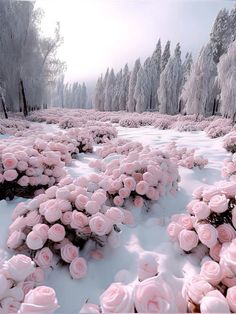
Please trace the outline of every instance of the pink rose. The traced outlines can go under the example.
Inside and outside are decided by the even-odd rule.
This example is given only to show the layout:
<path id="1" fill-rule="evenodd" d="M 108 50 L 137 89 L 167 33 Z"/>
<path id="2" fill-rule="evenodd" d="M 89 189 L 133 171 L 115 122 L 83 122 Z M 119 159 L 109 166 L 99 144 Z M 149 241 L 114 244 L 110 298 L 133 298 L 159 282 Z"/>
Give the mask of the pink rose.
<path id="1" fill-rule="evenodd" d="M 45 247 L 36 253 L 35 259 L 34 259 L 36 264 L 40 267 L 44 268 L 48 268 L 53 265 L 53 254 L 51 250 L 47 247 Z"/>
<path id="2" fill-rule="evenodd" d="M 221 268 L 219 264 L 217 262 L 213 261 L 207 261 L 202 264 L 201 269 L 200 275 L 207 281 L 212 285 L 215 286 L 218 284 L 219 284 L 223 277 L 223 273 Z"/>
<path id="3" fill-rule="evenodd" d="M 175 241 L 176 240 L 178 239 L 179 234 L 182 229 L 183 231 L 183 227 L 180 224 L 175 222 L 171 222 L 168 226 L 167 228 L 167 232 L 170 238 Z"/>
<path id="4" fill-rule="evenodd" d="M 217 242 L 218 234 L 216 228 L 209 224 L 200 224 L 197 228 L 197 233 L 201 242 L 207 246 L 209 248 L 213 247 Z"/>
<path id="5" fill-rule="evenodd" d="M 44 215 L 46 220 L 50 223 L 56 222 L 56 221 L 60 219 L 62 215 L 62 211 L 58 208 L 56 203 L 56 201 L 54 206 L 50 206 L 49 208 L 45 210 Z"/>
<path id="6" fill-rule="evenodd" d="M 45 241 L 47 240 L 48 236 L 48 234 L 49 226 L 45 224 L 36 224 L 35 227 L 34 225 L 32 230 L 39 234 L 40 237 Z"/>
<path id="7" fill-rule="evenodd" d="M 22 160 L 18 162 L 16 168 L 20 171 L 22 172 L 27 170 L 28 166 L 28 163 L 25 161 Z"/>
<path id="8" fill-rule="evenodd" d="M 184 229 L 182 230 L 181 230 L 178 236 L 180 247 L 185 251 L 189 251 L 196 247 L 198 244 L 199 239 L 198 236 L 195 231 L 192 231 Z"/>
<path id="9" fill-rule="evenodd" d="M 129 197 L 130 195 L 130 190 L 127 188 L 121 188 L 119 191 L 119 196 L 124 199 Z"/>
<path id="10" fill-rule="evenodd" d="M 89 200 L 90 199 L 86 196 L 84 195 L 81 195 L 77 196 L 77 197 L 75 201 L 75 204 L 76 208 L 80 210 L 83 209 L 81 210 L 85 209 L 86 205 Z"/>
<path id="11" fill-rule="evenodd" d="M 137 183 L 136 188 L 136 192 L 141 195 L 145 195 L 148 191 L 149 187 L 148 183 L 145 181 L 141 181 Z"/>
<path id="12" fill-rule="evenodd" d="M 202 194 L 204 190 L 204 187 L 203 186 L 199 186 L 201 187 L 197 187 L 193 192 L 192 195 L 194 199 L 201 199 L 202 198 Z"/>
<path id="13" fill-rule="evenodd" d="M 221 260 L 220 261 L 220 265 L 221 263 L 226 265 L 226 267 L 230 269 L 230 272 L 234 272 L 232 273 L 236 274 L 236 239 L 233 239 L 231 243 L 227 243 L 223 244 L 222 249 L 220 253 Z"/>
<path id="14" fill-rule="evenodd" d="M 97 191 L 91 196 L 91 200 L 96 202 L 101 206 L 105 203 L 107 199 L 106 194 L 107 193 L 103 193 L 101 192 Z"/>
<path id="15" fill-rule="evenodd" d="M 195 276 L 190 277 L 186 282 L 183 289 L 183 294 L 185 294 L 196 304 L 200 304 L 201 301 L 204 296 L 209 292 L 213 290 L 214 290 L 210 283 L 207 282 L 202 276 L 198 275 L 193 275 Z"/>
<path id="16" fill-rule="evenodd" d="M 26 239 L 26 235 L 22 232 L 18 231 L 14 231 L 9 237 L 7 241 L 7 244 L 8 248 L 12 249 L 16 249 L 23 244 L 24 240 Z"/>
<path id="17" fill-rule="evenodd" d="M 6 270 L 9 277 L 10 278 L 18 282 L 23 281 L 24 281 L 26 277 L 30 275 L 34 270 L 34 262 L 28 257 L 24 255 L 20 254 L 13 256 L 12 258 L 5 262 L 3 268 Z"/>
<path id="18" fill-rule="evenodd" d="M 10 234 L 15 231 L 17 231 L 21 230 L 26 227 L 27 223 L 26 225 L 26 218 L 22 216 L 20 216 L 16 218 L 9 227 Z"/>
<path id="19" fill-rule="evenodd" d="M 200 305 L 201 314 L 202 313 L 230 313 L 229 307 L 226 299 L 220 291 L 216 290 L 215 290 L 208 292 L 202 299 Z"/>
<path id="20" fill-rule="evenodd" d="M 212 211 L 217 213 L 221 213 L 225 212 L 228 208 L 228 201 L 225 195 L 215 195 L 210 199 L 209 206 Z"/>
<path id="21" fill-rule="evenodd" d="M 81 257 L 76 257 L 71 263 L 69 267 L 69 270 L 71 275 L 73 279 L 79 279 L 85 277 L 87 272 L 87 264 L 85 259 Z"/>
<path id="22" fill-rule="evenodd" d="M 191 200 L 193 201 L 189 202 L 186 208 L 186 209 L 189 214 L 193 214 L 193 206 L 199 202 L 198 200 Z"/>
<path id="23" fill-rule="evenodd" d="M 142 197 L 140 196 L 136 196 L 134 199 L 134 206 L 140 208 L 142 208 L 144 205 L 144 201 Z"/>
<path id="24" fill-rule="evenodd" d="M 159 198 L 159 193 L 157 189 L 153 187 L 149 187 L 147 192 L 146 195 L 150 200 L 158 200 Z"/>
<path id="25" fill-rule="evenodd" d="M 97 213 L 97 211 L 98 213 L 101 207 L 99 203 L 95 201 L 88 201 L 85 207 L 86 212 L 92 215 Z"/>
<path id="26" fill-rule="evenodd" d="M 229 224 L 224 223 L 218 227 L 217 228 L 218 234 L 218 238 L 221 243 L 227 242 L 231 242 L 236 236 L 236 232 L 234 228 Z"/>
<path id="27" fill-rule="evenodd" d="M 27 176 L 22 176 L 17 182 L 19 185 L 25 187 L 29 185 L 29 177 Z"/>
<path id="28" fill-rule="evenodd" d="M 210 215 L 210 209 L 205 202 L 201 201 L 200 201 L 198 203 L 197 201 L 194 205 L 193 204 L 192 211 L 197 218 L 198 219 L 200 220 L 205 219 Z"/>
<path id="29" fill-rule="evenodd" d="M 132 177 L 129 177 L 125 178 L 123 182 L 124 182 L 124 187 L 131 191 L 134 191 L 136 187 L 136 183 L 135 179 L 132 178 Z"/>
<path id="30" fill-rule="evenodd" d="M 124 215 L 122 211 L 118 208 L 114 207 L 112 207 L 108 209 L 105 215 L 107 217 L 111 220 L 113 224 L 117 224 L 122 223 L 123 219 L 124 219 Z"/>
<path id="31" fill-rule="evenodd" d="M 14 220 L 19 216 L 21 216 L 27 213 L 28 209 L 27 206 L 25 202 L 21 202 L 19 203 L 18 203 L 16 207 L 14 209 L 12 215 L 12 219 Z"/>
<path id="32" fill-rule="evenodd" d="M 115 196 L 117 197 L 114 197 L 113 201 L 115 206 L 122 206 L 124 203 L 124 199 L 119 196 Z"/>
<path id="33" fill-rule="evenodd" d="M 181 214 L 179 217 L 179 221 L 178 221 L 181 226 L 185 229 L 189 230 L 193 229 L 193 225 L 192 216 L 191 216 L 187 214 Z"/>
<path id="34" fill-rule="evenodd" d="M 78 248 L 75 246 L 71 244 L 67 244 L 61 248 L 61 256 L 64 261 L 68 263 L 71 263 L 74 259 L 78 257 L 79 253 L 78 252 Z"/>
<path id="35" fill-rule="evenodd" d="M 170 286 L 160 276 L 156 277 L 149 278 L 136 285 L 135 292 L 135 307 L 138 313 L 175 313 L 177 312 L 174 295 Z"/>
<path id="36" fill-rule="evenodd" d="M 236 311 L 236 286 L 229 288 L 227 291 L 226 299 L 228 303 L 229 307 L 231 311 L 231 312 L 235 313 Z"/>
<path id="37" fill-rule="evenodd" d="M 220 260 L 220 253 L 222 246 L 222 244 L 218 243 L 217 243 L 212 247 L 211 246 L 210 251 L 209 253 L 210 257 L 216 261 L 217 262 L 221 261 Z"/>
<path id="38" fill-rule="evenodd" d="M 62 200 L 66 200 L 70 199 L 70 190 L 69 192 L 68 188 L 64 187 L 57 189 L 56 194 L 56 198 Z"/>
<path id="39" fill-rule="evenodd" d="M 79 229 L 83 228 L 88 225 L 88 221 L 89 221 L 87 216 L 81 212 L 79 212 L 76 210 L 75 209 L 72 213 L 71 222 L 71 227 L 75 229 Z"/>
<path id="40" fill-rule="evenodd" d="M 106 235 L 107 234 L 111 231 L 112 227 L 112 224 L 110 220 L 105 215 L 101 213 L 97 213 L 91 217 L 89 221 L 89 225 L 91 229 L 91 231 L 100 236 Z"/>
<path id="41" fill-rule="evenodd" d="M 1 308 L 3 312 L 0 312 L 1 313 L 5 314 L 6 313 L 10 313 L 10 314 L 14 313 L 18 313 L 18 311 L 20 307 L 20 305 L 21 305 L 19 301 L 17 301 L 12 297 L 8 297 L 1 300 Z"/>
<path id="42" fill-rule="evenodd" d="M 36 231 L 32 231 L 27 235 L 26 242 L 27 246 L 31 249 L 33 250 L 37 250 L 42 248 L 45 242 L 45 241 Z"/>
<path id="43" fill-rule="evenodd" d="M 24 296 L 31 290 L 35 288 L 35 282 L 33 281 L 27 280 L 23 282 L 22 288 L 24 295 Z"/>
<path id="44" fill-rule="evenodd" d="M 8 280 L 4 274 L 4 273 L 2 270 L 3 274 L 0 273 L 0 299 L 1 299 L 6 296 L 7 293 L 12 286 L 12 284 L 11 280 Z"/>
<path id="45" fill-rule="evenodd" d="M 44 282 L 45 277 L 43 269 L 39 267 L 37 267 L 33 270 L 35 271 L 27 277 L 26 280 L 31 281 L 38 283 L 40 283 Z"/>
<path id="46" fill-rule="evenodd" d="M 139 281 L 142 281 L 148 278 L 153 277 L 157 275 L 158 271 L 157 255 L 151 252 L 145 252 L 140 255 L 138 265 L 138 275 Z"/>
<path id="47" fill-rule="evenodd" d="M 72 221 L 72 212 L 68 211 L 68 212 L 63 213 L 61 218 L 61 222 L 65 225 L 70 225 Z"/>
<path id="48" fill-rule="evenodd" d="M 38 210 L 32 210 L 34 211 L 30 211 L 27 215 L 25 219 L 26 219 L 27 226 L 30 226 L 31 227 L 35 225 L 35 224 L 39 224 L 41 221 L 41 216 L 38 212 Z"/>
<path id="49" fill-rule="evenodd" d="M 29 291 L 27 295 L 25 297 L 24 301 L 21 305 L 19 312 L 19 314 L 31 314 L 35 313 L 44 314 L 50 314 L 54 313 L 57 308 L 59 307 L 58 304 L 56 297 L 55 291 L 51 288 L 44 286 L 39 286 L 41 287 L 37 287 L 34 289 Z"/>
<path id="50" fill-rule="evenodd" d="M 57 186 L 53 186 L 49 188 L 45 191 L 45 193 L 49 199 L 52 199 L 56 197 L 56 192 L 58 188 Z"/>
<path id="51" fill-rule="evenodd" d="M 16 170 L 6 170 L 3 174 L 5 180 L 8 181 L 14 181 L 18 176 L 18 174 Z"/>
<path id="52" fill-rule="evenodd" d="M 214 196 L 219 194 L 219 190 L 218 187 L 212 186 L 210 187 L 208 187 L 203 190 L 202 196 L 204 201 L 210 201 L 210 199 Z"/>
<path id="53" fill-rule="evenodd" d="M 63 240 L 65 236 L 65 230 L 64 226 L 63 226 L 60 224 L 55 224 L 51 226 L 48 231 L 48 239 L 49 239 L 55 242 L 59 242 Z"/>
<path id="54" fill-rule="evenodd" d="M 3 159 L 2 163 L 4 168 L 4 169 L 8 170 L 9 169 L 15 169 L 17 165 L 18 161 L 17 160 L 13 155 L 12 157 L 10 157 Z"/>
<path id="55" fill-rule="evenodd" d="M 228 197 L 235 197 L 236 193 L 236 182 L 232 182 L 222 181 L 219 184 L 218 189 L 219 187 L 219 191 Z"/>
<path id="56" fill-rule="evenodd" d="M 126 286 L 121 283 L 113 283 L 103 293 L 100 297 L 100 302 L 102 310 L 102 312 L 107 313 L 134 313 L 134 303 L 133 288 L 130 286 Z"/>

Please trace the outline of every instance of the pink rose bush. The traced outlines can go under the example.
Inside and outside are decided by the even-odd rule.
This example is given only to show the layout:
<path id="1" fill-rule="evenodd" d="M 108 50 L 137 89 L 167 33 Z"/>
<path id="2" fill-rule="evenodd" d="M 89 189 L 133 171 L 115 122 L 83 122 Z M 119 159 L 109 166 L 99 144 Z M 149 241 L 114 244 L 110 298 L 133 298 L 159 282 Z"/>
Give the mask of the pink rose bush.
<path id="1" fill-rule="evenodd" d="M 179 165 L 183 167 L 191 169 L 195 167 L 199 167 L 201 169 L 205 167 L 208 163 L 208 160 L 204 158 L 201 156 L 195 156 L 195 149 L 179 148 L 178 149 L 175 142 L 171 142 L 171 143 L 167 145 L 164 149 L 169 155 L 172 158 L 177 160 L 178 164 Z"/>
<path id="2" fill-rule="evenodd" d="M 0 313 L 4 314 L 15 313 L 19 313 L 23 314 L 30 313 L 52 314 L 58 307 L 57 301 L 54 290 L 50 288 L 40 286 L 44 280 L 44 272 L 40 267 L 36 267 L 35 263 L 27 256 L 19 254 L 14 256 L 8 260 L 5 261 L 0 267 Z"/>
<path id="3" fill-rule="evenodd" d="M 25 203 L 19 203 L 14 210 L 12 215 L 13 221 L 9 228 L 9 236 L 7 244 L 10 249 L 27 253 L 34 257 L 35 264 L 42 268 L 48 268 L 54 266 L 57 261 L 64 265 L 68 265 L 71 277 L 77 279 L 85 277 L 87 272 L 87 262 L 81 255 L 81 251 L 88 241 L 91 251 L 106 244 L 113 248 L 119 247 L 119 225 L 124 224 L 130 224 L 123 209 L 106 205 L 107 199 L 107 193 L 103 190 L 99 188 L 91 193 L 89 187 L 90 181 L 83 177 L 73 181 L 68 178 L 63 179 L 58 186 L 53 186 L 40 195 Z"/>
<path id="4" fill-rule="evenodd" d="M 223 143 L 223 147 L 229 152 L 234 153 L 232 154 L 236 153 L 236 132 L 232 132 L 228 134 L 224 139 Z"/>
<path id="5" fill-rule="evenodd" d="M 232 181 L 236 181 L 236 154 L 234 153 L 232 157 L 233 158 L 225 159 L 223 165 L 221 172 L 223 178 L 226 178 L 231 180 Z"/>

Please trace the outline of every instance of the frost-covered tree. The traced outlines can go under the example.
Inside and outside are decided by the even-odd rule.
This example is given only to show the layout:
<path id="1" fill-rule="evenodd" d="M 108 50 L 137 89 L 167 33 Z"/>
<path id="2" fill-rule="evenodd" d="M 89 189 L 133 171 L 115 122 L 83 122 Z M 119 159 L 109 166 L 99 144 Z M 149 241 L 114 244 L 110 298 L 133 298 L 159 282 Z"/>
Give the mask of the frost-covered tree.
<path id="1" fill-rule="evenodd" d="M 218 80 L 220 85 L 221 91 L 221 112 L 223 116 L 230 117 L 235 123 L 236 117 L 236 62 L 236 40 L 230 46 L 227 53 L 222 56 L 218 65 Z"/>
<path id="2" fill-rule="evenodd" d="M 114 90 L 111 109 L 113 111 L 119 111 L 119 102 L 121 90 L 122 78 L 122 70 L 120 70 L 117 74 L 116 76 Z"/>
<path id="3" fill-rule="evenodd" d="M 205 115 L 212 112 L 214 104 L 214 100 L 216 97 L 216 84 L 217 68 L 215 63 L 213 59 L 213 50 L 210 44 L 206 45 L 208 46 L 203 47 L 201 51 L 197 60 L 193 66 L 189 78 L 185 84 L 183 88 L 181 97 L 184 101 L 185 105 L 185 112 L 188 114 L 200 114 Z"/>
<path id="4" fill-rule="evenodd" d="M 87 107 L 87 89 L 85 84 L 84 81 L 81 88 L 80 99 L 80 108 L 86 109 Z"/>
<path id="5" fill-rule="evenodd" d="M 189 78 L 191 71 L 191 70 L 193 63 L 192 55 L 191 53 L 187 53 L 183 62 L 182 67 L 182 75 L 181 90 L 182 92 L 183 87 Z M 184 100 L 182 97 L 182 93 L 179 100 L 179 105 L 178 112 L 182 112 L 184 108 L 185 105 Z"/>
<path id="6" fill-rule="evenodd" d="M 236 6 L 231 10 L 229 18 L 230 22 L 230 32 L 231 42 L 233 42 L 236 38 Z"/>
<path id="7" fill-rule="evenodd" d="M 123 70 L 122 80 L 121 83 L 119 97 L 119 110 L 126 110 L 127 108 L 128 99 L 129 87 L 130 74 L 128 66 L 128 64 L 126 64 Z"/>
<path id="8" fill-rule="evenodd" d="M 104 110 L 107 111 L 111 111 L 112 109 L 112 103 L 114 95 L 116 80 L 116 79 L 113 68 L 108 75 L 106 82 L 106 84 L 104 92 L 105 97 L 104 102 Z"/>
<path id="9" fill-rule="evenodd" d="M 222 9 L 218 14 L 215 20 L 212 31 L 210 35 L 210 40 L 213 50 L 213 58 L 216 63 L 218 63 L 221 56 L 226 52 L 228 47 L 231 40 L 230 32 L 230 19 L 228 11 L 226 9 Z"/>
<path id="10" fill-rule="evenodd" d="M 179 106 L 179 101 L 181 89 L 183 76 L 182 68 L 181 55 L 180 45 L 178 43 L 175 49 L 174 56 L 170 58 L 164 70 L 161 74 L 160 81 L 160 86 L 158 90 L 158 95 L 160 103 L 160 112 L 170 114 L 177 114 Z"/>
<path id="11" fill-rule="evenodd" d="M 156 48 L 152 56 L 150 61 L 150 65 L 151 69 L 150 70 L 151 90 L 151 99 L 150 110 L 157 110 L 159 106 L 157 91 L 159 87 L 160 83 L 161 65 L 161 42 L 159 38 L 158 44 L 157 42 Z"/>
<path id="12" fill-rule="evenodd" d="M 134 97 L 136 106 L 135 107 L 135 111 L 139 112 L 140 113 L 144 112 L 147 108 L 148 104 L 150 100 L 150 88 L 149 79 L 147 73 L 143 67 L 141 66 L 139 69 L 137 76 L 137 80 L 135 88 Z"/>
<path id="13" fill-rule="evenodd" d="M 171 54 L 170 53 L 170 41 L 167 41 L 167 42 L 164 49 L 161 59 L 161 72 L 164 71 L 165 68 L 169 60 Z"/>
<path id="14" fill-rule="evenodd" d="M 137 74 L 141 66 L 140 59 L 137 59 L 134 65 L 134 67 L 131 73 L 130 79 L 129 81 L 129 85 L 128 102 L 127 107 L 129 112 L 134 112 L 135 110 L 136 105 L 136 101 L 134 97 L 134 95 L 137 79 Z"/>
<path id="15" fill-rule="evenodd" d="M 99 111 L 103 111 L 104 109 L 104 105 L 103 96 L 104 92 L 103 83 L 103 78 L 101 74 L 101 77 L 98 78 L 96 86 L 94 93 L 94 105 L 95 109 Z"/>

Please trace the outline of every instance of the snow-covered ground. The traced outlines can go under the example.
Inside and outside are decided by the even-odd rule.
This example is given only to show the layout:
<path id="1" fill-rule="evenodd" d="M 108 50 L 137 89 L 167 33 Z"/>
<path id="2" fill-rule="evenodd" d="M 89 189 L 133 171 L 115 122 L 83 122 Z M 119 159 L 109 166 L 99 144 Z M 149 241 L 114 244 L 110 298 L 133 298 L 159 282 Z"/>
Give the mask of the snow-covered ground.
<path id="1" fill-rule="evenodd" d="M 172 214 L 177 213 L 184 212 L 187 203 L 191 200 L 191 196 L 193 189 L 201 184 L 212 184 L 213 182 L 222 180 L 220 170 L 224 159 L 231 155 L 222 148 L 222 138 L 213 139 L 209 139 L 204 132 L 179 132 L 172 130 L 158 130 L 152 127 L 142 127 L 135 129 L 117 127 L 119 137 L 130 139 L 141 142 L 145 145 L 150 145 L 153 147 L 161 147 L 171 141 L 175 141 L 179 147 L 184 146 L 190 148 L 198 148 L 197 153 L 203 155 L 209 159 L 209 163 L 204 169 L 200 170 L 195 168 L 192 170 L 180 167 L 179 171 L 181 176 L 181 181 L 179 185 L 179 190 L 176 197 L 170 196 L 162 198 L 158 204 L 153 205 L 152 209 L 148 214 L 145 210 L 131 209 L 136 219 L 136 225 L 132 227 L 123 226 L 121 246 L 116 249 L 104 248 L 104 259 L 96 261 L 86 256 L 89 260 L 88 265 L 88 274 L 83 280 L 72 280 L 69 276 L 68 270 L 58 266 L 47 274 L 46 284 L 54 288 L 56 291 L 60 307 L 57 313 L 78 313 L 81 307 L 86 300 L 97 303 L 99 296 L 113 281 L 122 280 L 127 283 L 137 279 L 137 263 L 139 255 L 144 251 L 154 251 L 160 256 L 159 265 L 159 269 L 166 272 L 171 273 L 180 278 L 184 276 L 184 272 L 188 273 L 197 271 L 199 266 L 197 260 L 192 257 L 184 255 L 180 249 L 170 242 L 166 233 L 166 227 Z M 12 201 L 0 201 L 0 248 L 2 253 L 11 253 L 7 251 L 6 246 L 7 230 L 11 220 L 11 214 L 14 206 L 23 199 L 16 198 Z M 74 177 L 82 175 L 94 171 L 87 165 L 91 160 L 96 157 L 96 154 L 88 154 L 84 155 L 80 155 L 67 170 Z M 50 131 L 57 129 L 53 127 Z"/>

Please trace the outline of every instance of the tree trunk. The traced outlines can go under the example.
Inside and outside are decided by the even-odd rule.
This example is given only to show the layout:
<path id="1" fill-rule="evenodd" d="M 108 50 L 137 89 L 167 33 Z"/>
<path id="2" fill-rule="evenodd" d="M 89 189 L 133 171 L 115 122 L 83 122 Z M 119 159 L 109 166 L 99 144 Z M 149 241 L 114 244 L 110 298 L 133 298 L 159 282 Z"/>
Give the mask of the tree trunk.
<path id="1" fill-rule="evenodd" d="M 1 96 L 1 100 L 4 114 L 5 118 L 8 119 L 8 114 L 7 113 L 6 106 L 2 93 Z"/>
<path id="2" fill-rule="evenodd" d="M 236 112 L 235 112 L 232 119 L 232 124 L 236 123 L 235 122 L 236 116 Z"/>
<path id="3" fill-rule="evenodd" d="M 24 86 L 22 78 L 20 81 L 21 89 L 23 100 L 23 110 L 24 116 L 27 116 L 28 114 L 27 102 L 26 99 Z"/>
<path id="4" fill-rule="evenodd" d="M 214 117 L 216 110 L 216 100 L 214 97 L 214 101 L 212 114 Z"/>
<path id="5" fill-rule="evenodd" d="M 181 109 L 182 105 L 182 101 L 180 99 L 179 104 L 179 111 L 178 109 L 179 113 L 181 113 L 182 107 Z"/>

